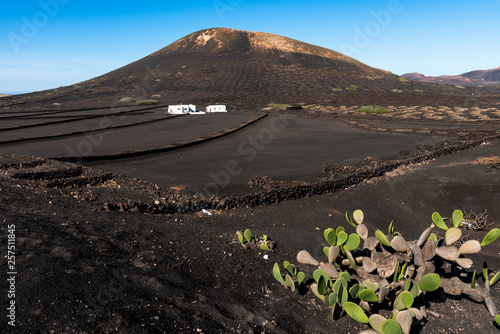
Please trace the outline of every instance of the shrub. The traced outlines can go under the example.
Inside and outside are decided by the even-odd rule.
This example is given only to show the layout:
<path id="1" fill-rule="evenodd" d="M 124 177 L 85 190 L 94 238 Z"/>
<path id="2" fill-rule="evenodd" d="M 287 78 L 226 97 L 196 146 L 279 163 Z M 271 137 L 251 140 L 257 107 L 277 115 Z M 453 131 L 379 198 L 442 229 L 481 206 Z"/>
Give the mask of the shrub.
<path id="1" fill-rule="evenodd" d="M 273 110 L 285 110 L 289 107 L 291 106 L 288 104 L 274 104 L 272 107 Z"/>
<path id="2" fill-rule="evenodd" d="M 353 85 L 350 86 L 346 88 L 346 90 L 351 91 L 356 91 L 358 88 L 358 86 L 357 86 L 353 84 Z"/>
<path id="3" fill-rule="evenodd" d="M 159 102 L 159 101 L 151 99 L 147 99 L 143 100 L 137 100 L 135 103 L 136 106 L 145 105 L 149 105 L 158 104 Z"/>
<path id="4" fill-rule="evenodd" d="M 389 110 L 383 107 L 374 105 L 368 105 L 370 106 L 365 106 L 357 110 L 357 112 L 361 113 L 374 114 L 384 114 L 389 113 Z"/>
<path id="5" fill-rule="evenodd" d="M 118 101 L 121 103 L 126 103 L 135 102 L 136 100 L 136 99 L 129 97 L 124 97 Z"/>
<path id="6" fill-rule="evenodd" d="M 342 88 L 334 88 L 333 91 L 336 92 L 342 92 Z"/>

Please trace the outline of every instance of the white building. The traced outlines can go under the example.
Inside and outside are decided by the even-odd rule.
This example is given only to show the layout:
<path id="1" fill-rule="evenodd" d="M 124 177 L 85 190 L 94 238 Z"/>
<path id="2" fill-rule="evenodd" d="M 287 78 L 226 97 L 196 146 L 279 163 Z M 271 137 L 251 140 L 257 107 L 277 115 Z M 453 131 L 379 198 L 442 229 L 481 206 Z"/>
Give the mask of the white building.
<path id="1" fill-rule="evenodd" d="M 207 113 L 218 112 L 227 112 L 226 107 L 225 105 L 210 105 L 206 107 L 206 111 Z"/>
<path id="2" fill-rule="evenodd" d="M 189 111 L 189 115 L 205 115 L 206 113 L 207 112 L 201 111 Z"/>
<path id="3" fill-rule="evenodd" d="M 196 106 L 191 104 L 187 105 L 181 105 L 169 105 L 168 108 L 168 112 L 172 114 L 186 114 L 192 112 L 196 112 Z"/>

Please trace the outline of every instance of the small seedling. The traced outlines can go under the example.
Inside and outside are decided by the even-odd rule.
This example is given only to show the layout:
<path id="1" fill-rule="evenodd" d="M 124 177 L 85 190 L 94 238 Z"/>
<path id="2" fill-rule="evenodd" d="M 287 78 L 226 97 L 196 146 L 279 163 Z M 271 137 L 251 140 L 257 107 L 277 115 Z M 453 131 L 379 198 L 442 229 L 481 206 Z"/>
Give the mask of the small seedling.
<path id="1" fill-rule="evenodd" d="M 297 268 L 293 268 L 288 261 L 284 261 L 283 267 L 284 267 L 287 273 L 285 273 L 285 277 L 282 276 L 280 268 L 278 263 L 275 263 L 273 267 L 273 275 L 276 280 L 290 290 L 295 291 L 296 288 L 295 283 L 292 277 L 295 276 L 297 281 L 297 284 L 300 285 L 302 284 L 305 278 L 305 274 L 303 272 L 299 272 Z"/>
<path id="2" fill-rule="evenodd" d="M 275 245 L 273 241 L 269 240 L 268 236 L 264 234 L 261 238 L 256 235 L 252 235 L 251 230 L 247 228 L 243 233 L 240 231 L 237 232 L 237 238 L 240 244 L 245 248 L 259 248 L 265 251 L 270 251 Z"/>

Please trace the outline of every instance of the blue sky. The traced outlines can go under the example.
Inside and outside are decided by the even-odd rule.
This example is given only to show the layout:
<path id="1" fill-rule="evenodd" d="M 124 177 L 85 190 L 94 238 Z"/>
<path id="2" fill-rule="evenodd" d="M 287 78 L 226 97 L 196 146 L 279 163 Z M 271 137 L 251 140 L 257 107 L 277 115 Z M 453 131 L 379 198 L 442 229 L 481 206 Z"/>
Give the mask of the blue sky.
<path id="1" fill-rule="evenodd" d="M 75 83 L 98 76 L 137 60 L 192 32 L 206 28 L 221 27 L 275 33 L 345 53 L 371 66 L 388 70 L 396 74 L 418 72 L 429 75 L 458 74 L 477 69 L 488 69 L 500 66 L 500 0 L 473 2 L 469 0 L 441 1 L 422 0 L 346 1 L 288 1 L 232 0 L 181 1 L 119 0 L 99 1 L 85 0 L 3 1 L 0 16 L 0 93 L 31 92 Z"/>

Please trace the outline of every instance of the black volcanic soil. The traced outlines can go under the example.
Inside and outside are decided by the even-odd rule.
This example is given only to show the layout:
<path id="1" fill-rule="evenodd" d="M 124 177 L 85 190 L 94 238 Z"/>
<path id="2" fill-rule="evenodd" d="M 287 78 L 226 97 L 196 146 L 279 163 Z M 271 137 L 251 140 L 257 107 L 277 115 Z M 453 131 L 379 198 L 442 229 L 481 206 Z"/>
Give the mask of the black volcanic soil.
<path id="1" fill-rule="evenodd" d="M 431 212 L 438 211 L 446 216 L 458 208 L 479 213 L 488 209 L 490 228 L 499 226 L 500 142 L 485 139 L 498 137 L 493 120 L 484 127 L 476 122 L 446 130 L 446 121 L 430 133 L 433 122 L 413 122 L 409 130 L 396 126 L 401 120 L 389 118 L 389 134 L 376 117 L 355 116 L 343 120 L 355 127 L 344 133 L 335 125 L 337 140 L 357 130 L 371 143 L 385 136 L 400 144 L 393 146 L 378 145 L 384 159 L 392 158 L 395 148 L 405 149 L 403 138 L 411 141 L 412 136 L 424 136 L 414 142 L 418 150 L 398 152 L 399 164 L 392 160 L 368 161 L 360 169 L 337 175 L 342 180 L 354 177 L 345 189 L 335 188 L 335 182 L 323 184 L 334 187 L 320 196 L 300 195 L 301 184 L 290 183 L 278 184 L 277 190 L 266 190 L 258 196 L 271 197 L 282 191 L 297 191 L 298 199 L 263 205 L 221 210 L 207 208 L 211 215 L 199 211 L 183 214 L 165 214 L 164 197 L 183 202 L 182 189 L 166 189 L 149 182 L 100 171 L 76 164 L 5 154 L 0 155 L 0 203 L 1 233 L 5 241 L 9 225 L 15 225 L 16 245 L 16 328 L 4 327 L 12 333 L 234 333 L 326 333 L 333 332 L 358 333 L 367 328 L 346 316 L 337 321 L 330 320 L 330 311 L 308 291 L 293 294 L 278 284 L 270 273 L 274 262 L 290 261 L 294 264 L 297 252 L 304 248 L 320 259 L 324 244 L 322 231 L 328 227 L 346 226 L 344 212 L 363 209 L 371 235 L 377 229 L 385 230 L 390 221 L 394 221 L 398 231 L 409 238 L 416 238 L 421 230 L 430 224 Z M 485 307 L 466 298 L 453 298 L 435 293 L 429 309 L 439 314 L 441 318 L 429 318 L 424 325 L 413 328 L 416 333 L 493 333 L 497 331 Z M 306 119 L 302 114 L 296 122 L 289 116 L 291 123 L 305 130 L 294 134 L 293 125 L 284 138 L 297 148 L 314 147 L 319 151 L 328 151 L 328 146 L 321 148 L 312 134 L 306 131 L 306 124 L 330 124 L 325 115 Z M 233 241 L 236 231 L 247 229 L 258 235 L 267 234 L 278 246 L 271 252 L 244 249 Z M 210 149 L 226 141 L 237 143 L 241 132 L 270 128 L 263 120 L 227 136 L 194 147 L 209 150 L 185 168 L 196 168 L 204 161 L 210 161 Z M 480 270 L 484 259 L 495 272 L 500 266 L 498 240 L 472 259 Z M 348 139 L 342 145 L 342 152 L 355 151 L 363 143 Z M 468 238 L 481 239 L 487 231 L 466 231 Z M 498 284 L 492 288 L 493 300 L 499 301 L 500 291 Z M 1 304 L 8 305 L 7 293 L 2 293 Z M 6 270 L 2 270 L 0 280 L 7 281 Z M 179 147 L 179 153 L 193 150 Z M 257 167 L 246 166 L 256 173 Z M 313 270 L 302 267 L 309 275 Z M 364 129 L 371 122 L 377 125 Z M 45 141 L 31 140 L 38 145 Z"/>
<path id="2" fill-rule="evenodd" d="M 303 247 L 319 258 L 324 243 L 322 233 L 323 228 L 345 225 L 343 212 L 363 208 L 371 234 L 377 228 L 385 229 L 390 220 L 394 220 L 397 230 L 411 238 L 431 222 L 430 215 L 435 209 L 447 216 L 455 207 L 478 211 L 488 209 L 493 227 L 497 227 L 500 216 L 498 186 L 500 179 L 499 169 L 492 164 L 476 164 L 478 158 L 498 154 L 499 142 L 492 143 L 426 163 L 411 165 L 341 192 L 307 198 L 264 207 L 227 210 L 209 216 L 200 214 L 166 215 L 93 211 L 104 201 L 117 201 L 136 192 L 154 198 L 154 188 L 150 184 L 117 177 L 96 187 L 54 189 L 33 181 L 1 177 L 0 189 L 3 241 L 7 233 L 7 226 L 14 224 L 16 239 L 16 299 L 17 305 L 16 330 L 4 325 L 4 332 L 21 333 L 197 333 L 265 332 L 270 333 L 357 333 L 366 328 L 346 316 L 335 322 L 329 318 L 329 310 L 308 291 L 303 295 L 286 290 L 275 281 L 271 273 L 273 263 L 288 260 L 295 263 L 295 254 Z M 436 294 L 429 308 L 443 316 L 438 319 L 430 318 L 423 328 L 415 328 L 419 333 L 496 333 L 484 305 L 462 298 L 454 299 Z M 249 227 L 253 233 L 269 235 L 278 244 L 275 251 L 266 253 L 270 259 L 264 259 L 262 252 L 245 249 L 232 242 L 235 232 Z M 499 242 L 494 243 L 473 260 L 480 269 L 484 258 L 495 272 L 500 266 L 498 258 Z M 20 161 L 37 165 L 36 160 L 10 156 L 2 156 L 3 168 L 19 166 Z M 499 286 L 494 286 L 492 292 L 495 302 L 500 298 Z M 469 238 L 482 238 L 486 232 L 469 232 Z M 2 293 L 2 306 L 7 304 L 6 293 Z M 6 271 L 2 270 L 1 278 L 5 283 Z M 265 294 L 264 287 L 271 291 Z"/>

